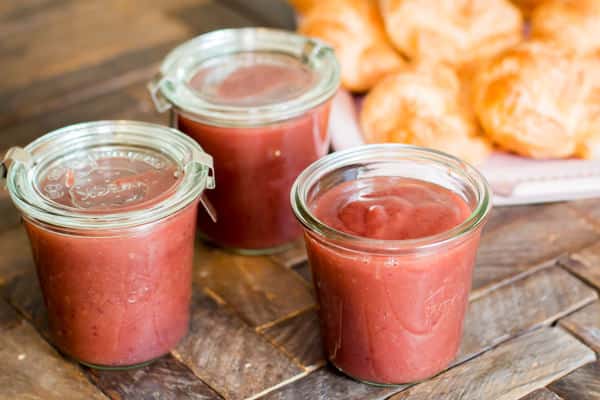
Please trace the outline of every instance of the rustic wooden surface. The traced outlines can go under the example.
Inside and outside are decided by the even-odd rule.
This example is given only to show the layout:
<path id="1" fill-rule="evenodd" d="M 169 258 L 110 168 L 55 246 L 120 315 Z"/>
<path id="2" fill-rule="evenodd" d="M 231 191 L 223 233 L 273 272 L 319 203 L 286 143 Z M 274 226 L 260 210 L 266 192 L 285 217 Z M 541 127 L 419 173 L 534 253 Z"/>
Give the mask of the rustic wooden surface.
<path id="1" fill-rule="evenodd" d="M 583 400 L 600 398 L 600 365 L 595 361 L 600 350 L 600 200 L 495 209 L 486 228 L 474 274 L 473 289 L 462 346 L 453 367 L 434 378 L 416 385 L 387 388 L 367 386 L 342 376 L 324 361 L 321 351 L 315 300 L 306 256 L 301 242 L 279 255 L 252 258 L 236 256 L 199 244 L 196 256 L 191 332 L 170 355 L 142 369 L 131 371 L 94 371 L 65 360 L 47 341 L 46 317 L 26 236 L 5 191 L 0 194 L 0 399 L 350 399 L 470 399 Z M 285 26 L 292 22 L 289 12 L 282 6 L 264 7 L 274 0 L 252 2 L 233 0 L 137 0 L 133 1 L 9 0 L 0 3 L 0 153 L 13 145 L 22 145 L 52 129 L 87 120 L 125 118 L 166 123 L 166 116 L 155 113 L 145 88 L 167 51 L 179 42 L 215 28 L 260 25 Z"/>

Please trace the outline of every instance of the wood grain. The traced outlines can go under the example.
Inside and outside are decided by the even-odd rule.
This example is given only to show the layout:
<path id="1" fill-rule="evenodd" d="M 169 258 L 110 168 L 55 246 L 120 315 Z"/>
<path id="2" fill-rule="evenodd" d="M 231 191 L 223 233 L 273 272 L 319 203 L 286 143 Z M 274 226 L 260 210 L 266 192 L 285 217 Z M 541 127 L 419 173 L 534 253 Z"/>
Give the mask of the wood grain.
<path id="1" fill-rule="evenodd" d="M 42 135 L 52 130 L 79 122 L 107 119 L 130 119 L 165 124 L 169 121 L 166 114 L 157 114 L 152 105 L 145 86 L 145 82 L 140 82 L 127 87 L 119 91 L 106 93 L 78 103 L 76 107 L 68 107 L 50 112 L 44 113 L 34 118 L 26 119 L 19 123 L 4 127 L 0 136 L 0 149 L 5 149 L 15 145 L 25 145 Z"/>
<path id="2" fill-rule="evenodd" d="M 588 348 L 560 328 L 542 328 L 516 338 L 486 353 L 470 362 L 458 366 L 430 380 L 414 386 L 392 397 L 393 400 L 407 399 L 414 400 L 436 399 L 455 400 L 453 399 L 470 400 L 492 399 L 499 400 L 511 400 L 518 399 L 535 390 L 541 388 L 585 364 L 595 360 L 595 354 Z"/>
<path id="3" fill-rule="evenodd" d="M 0 150 L 18 144 L 25 144 L 47 131 L 79 121 L 117 118 L 120 113 L 117 108 L 113 114 L 100 104 L 97 116 L 69 116 L 101 96 L 106 98 L 100 103 L 106 103 L 111 96 L 136 84 L 143 86 L 157 73 L 160 62 L 169 51 L 184 40 L 214 29 L 255 25 L 253 20 L 216 1 L 177 0 L 170 2 L 151 0 L 139 0 L 135 6 L 115 0 L 103 2 L 84 2 L 70 1 L 56 2 L 55 7 L 35 6 L 21 16 L 18 21 L 8 18 L 0 25 L 0 54 L 3 58 L 3 64 L 13 76 L 18 70 L 19 80 L 9 79 L 7 75 L 0 76 L 0 127 L 5 141 L 0 142 Z M 87 21 L 99 6 L 104 9 L 91 23 Z M 55 35 L 63 37 L 63 41 L 47 43 Z M 18 36 L 13 42 L 1 38 Z M 72 18 L 78 18 L 82 21 L 73 25 Z M 45 58 L 42 62 L 30 63 L 39 58 Z M 60 114 L 60 118 L 53 118 L 52 114 Z M 123 23 L 130 18 L 134 23 Z M 121 105 L 129 107 L 129 102 Z"/>
<path id="4" fill-rule="evenodd" d="M 473 279 L 473 295 L 478 296 L 495 287 L 505 282 L 528 272 L 537 267 L 552 264 L 558 257 L 567 252 L 577 250 L 593 243 L 600 237 L 596 228 L 563 203 L 542 207 L 531 213 L 525 218 L 519 218 L 507 224 L 500 226 L 482 238 Z"/>
<path id="5" fill-rule="evenodd" d="M 282 252 L 272 255 L 271 259 L 277 263 L 285 266 L 289 268 L 296 266 L 306 261 L 307 259 L 306 249 L 304 244 L 304 240 L 302 239 L 296 241 L 287 249 Z"/>
<path id="6" fill-rule="evenodd" d="M 15 207 L 12 202 L 6 189 L 0 187 L 0 216 L 3 216 L 0 219 L 0 235 L 7 231 L 11 230 L 19 226 L 21 221 L 20 215 Z"/>
<path id="7" fill-rule="evenodd" d="M 311 290 L 315 290 L 314 289 L 311 272 L 310 267 L 308 261 L 306 261 L 302 263 L 297 265 L 292 269 L 301 276 L 305 281 L 311 285 Z"/>
<path id="8" fill-rule="evenodd" d="M 0 399 L 57 400 L 71 399 L 94 400 L 107 399 L 104 395 L 88 381 L 76 365 L 66 361 L 49 345 L 36 332 L 31 325 L 17 316 L 4 301 L 0 301 Z"/>
<path id="9" fill-rule="evenodd" d="M 600 199 L 585 199 L 583 200 L 579 200 L 568 203 L 570 207 L 577 211 L 582 215 L 589 219 L 591 222 L 596 224 L 600 227 Z"/>
<path id="10" fill-rule="evenodd" d="M 302 369 L 291 360 L 243 322 L 232 312 L 219 305 L 203 294 L 197 292 L 193 302 L 190 334 L 185 338 L 173 352 L 176 358 L 184 363 L 199 377 L 227 399 L 243 399 L 254 396 L 297 375 L 302 373 Z"/>
<path id="11" fill-rule="evenodd" d="M 535 391 L 524 397 L 519 400 L 562 400 L 560 397 L 551 391 L 545 388 L 543 388 Z"/>
<path id="12" fill-rule="evenodd" d="M 287 268 L 274 262 L 268 257 L 255 256 L 251 257 L 237 255 L 199 244 L 195 260 L 195 280 L 200 286 L 205 287 L 236 310 L 246 322 L 252 326 L 258 326 L 288 317 L 296 313 L 311 307 L 315 304 L 309 285 L 296 274 Z"/>
<path id="13" fill-rule="evenodd" d="M 551 267 L 534 273 L 490 292 L 485 296 L 474 300 L 470 303 L 465 322 L 463 340 L 455 365 L 468 360 L 511 338 L 540 326 L 549 324 L 564 315 L 596 299 L 597 295 L 592 289 L 558 267 Z M 295 397 L 294 392 L 302 393 L 312 385 L 319 385 L 321 399 L 336 398 L 338 393 L 342 399 L 345 394 L 354 391 L 355 382 L 349 379 L 345 380 L 346 389 L 342 379 L 328 368 L 320 372 L 315 378 L 312 374 L 272 394 L 269 398 L 304 398 L 299 395 Z M 389 391 L 371 390 L 367 398 L 380 398 Z M 467 363 L 477 362 L 477 357 Z"/>
<path id="14" fill-rule="evenodd" d="M 551 267 L 539 271 L 492 291 L 487 295 L 471 301 L 465 320 L 464 335 L 456 362 L 460 362 L 472 357 L 510 338 L 543 325 L 547 325 L 561 317 L 597 299 L 598 295 L 594 290 L 563 270 L 557 267 Z"/>
<path id="15" fill-rule="evenodd" d="M 328 364 L 325 368 L 320 369 L 301 379 L 269 393 L 260 399 L 263 400 L 381 400 L 385 399 L 391 395 L 405 389 L 405 386 L 391 387 L 379 387 L 370 385 L 366 385 L 353 380 L 349 379 L 338 372 Z"/>
<path id="16" fill-rule="evenodd" d="M 216 400 L 222 398 L 207 385 L 200 380 L 184 365 L 169 355 L 143 368 L 123 371 L 109 371 L 88 369 L 87 374 L 95 384 L 114 400 L 140 400 L 149 399 L 172 400 Z"/>
<path id="17" fill-rule="evenodd" d="M 541 210 L 545 205 L 537 204 L 539 205 L 521 205 L 498 207 L 494 207 L 491 212 L 485 227 L 484 235 L 489 234 L 497 228 L 519 220 L 526 220 L 528 216 Z"/>
<path id="18" fill-rule="evenodd" d="M 189 335 L 184 339 L 173 353 L 177 359 L 189 367 L 191 371 L 219 393 L 228 399 L 240 399 L 258 393 L 298 374 L 302 373 L 302 369 L 283 353 L 276 349 L 264 338 L 250 328 L 230 310 L 216 304 L 212 299 L 196 290 L 192 308 L 192 321 Z M 38 329 L 47 337 L 47 319 L 40 290 L 34 275 L 26 274 L 17 277 L 3 288 L 2 294 L 25 315 L 32 320 Z M 106 385 L 117 393 L 138 390 L 137 385 L 142 384 L 146 387 L 160 388 L 168 384 L 183 390 L 184 383 L 193 380 L 181 370 L 175 370 L 168 374 L 160 373 L 162 367 L 150 365 L 150 371 L 138 377 L 120 373 L 107 377 L 100 373 L 96 374 L 99 386 Z M 205 386 L 200 382 L 195 384 L 194 395 L 205 395 Z"/>
<path id="19" fill-rule="evenodd" d="M 561 325 L 583 341 L 589 346 L 593 348 L 596 352 L 600 353 L 600 302 L 594 302 L 594 303 L 560 320 Z"/>
<path id="20" fill-rule="evenodd" d="M 600 242 L 596 243 L 596 244 L 572 253 L 565 257 L 561 258 L 561 264 L 580 277 L 596 287 L 596 288 L 600 289 Z"/>
<path id="21" fill-rule="evenodd" d="M 260 330 L 261 333 L 273 344 L 284 351 L 306 370 L 311 370 L 325 363 L 322 348 L 319 326 L 319 321 L 317 313 L 315 309 L 311 309 L 292 317 Z"/>
<path id="22" fill-rule="evenodd" d="M 35 268 L 32 257 L 28 237 L 23 227 L 17 226 L 0 234 L 0 286 L 11 280 L 14 277 L 20 274 L 34 271 Z"/>
<path id="23" fill-rule="evenodd" d="M 553 383 L 548 387 L 550 389 L 566 400 L 596 400 L 600 399 L 600 362 L 595 362 L 578 369 L 572 373 Z"/>
<path id="24" fill-rule="evenodd" d="M 0 295 L 6 300 L 31 322 L 44 337 L 49 338 L 48 323 L 47 315 L 36 273 L 32 270 L 17 276 L 0 289 Z"/>
<path id="25" fill-rule="evenodd" d="M 151 0 L 139 0 L 135 3 L 124 3 L 117 0 L 108 0 L 100 2 L 90 2 L 70 1 L 64 2 L 57 7 L 46 8 L 39 12 L 32 11 L 18 18 L 5 21 L 0 36 L 3 45 L 3 79 L 5 85 L 18 86 L 90 66 L 131 50 L 144 48 L 169 41 L 182 40 L 190 34 L 186 27 L 168 15 L 168 8 L 189 4 L 190 0 L 179 0 L 168 2 L 159 2 Z"/>

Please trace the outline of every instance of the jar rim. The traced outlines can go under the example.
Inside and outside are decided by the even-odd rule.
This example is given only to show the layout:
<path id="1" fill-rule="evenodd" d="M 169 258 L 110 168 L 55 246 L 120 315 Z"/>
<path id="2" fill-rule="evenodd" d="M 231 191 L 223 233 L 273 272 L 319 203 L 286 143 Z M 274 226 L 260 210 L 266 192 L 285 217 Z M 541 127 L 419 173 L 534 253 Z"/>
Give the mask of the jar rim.
<path id="1" fill-rule="evenodd" d="M 291 189 L 290 198 L 293 211 L 300 223 L 310 232 L 333 243 L 338 246 L 347 247 L 355 247 L 371 251 L 381 250 L 387 252 L 426 251 L 457 241 L 484 225 L 492 205 L 491 192 L 487 181 L 483 175 L 472 165 L 449 154 L 434 149 L 402 144 L 387 143 L 364 145 L 333 153 L 316 161 L 308 167 L 298 176 Z M 477 197 L 477 203 L 472 212 L 463 222 L 451 229 L 437 234 L 413 239 L 377 239 L 360 236 L 344 232 L 331 227 L 318 219 L 311 211 L 306 201 L 308 191 L 318 182 L 318 178 L 329 172 L 351 164 L 372 161 L 372 157 L 390 157 L 385 161 L 391 161 L 400 156 L 409 156 L 461 172 L 475 190 Z"/>
<path id="2" fill-rule="evenodd" d="M 212 158 L 194 141 L 186 135 L 172 128 L 150 123 L 124 120 L 86 122 L 68 126 L 52 131 L 38 138 L 20 150 L 28 159 L 14 159 L 7 171 L 6 181 L 9 194 L 15 205 L 26 217 L 55 228 L 62 229 L 105 231 L 140 226 L 160 220 L 169 216 L 184 208 L 199 198 L 204 189 L 214 187 L 214 179 L 212 169 Z M 99 148 L 112 148 L 123 145 L 130 145 L 155 151 L 168 156 L 175 162 L 183 175 L 178 183 L 165 198 L 138 209 L 90 213 L 57 203 L 36 191 L 38 177 L 42 172 L 41 168 L 51 160 L 59 159 L 77 151 L 88 151 Z"/>
<path id="3" fill-rule="evenodd" d="M 259 126 L 290 119 L 318 106 L 332 97 L 340 86 L 340 68 L 333 49 L 320 40 L 303 36 L 289 31 L 257 27 L 222 29 L 203 34 L 183 43 L 172 50 L 162 62 L 158 76 L 147 86 L 158 110 L 162 112 L 172 107 L 176 110 L 191 113 L 203 122 L 211 125 L 229 127 L 246 127 Z M 242 53 L 245 52 L 270 52 L 294 57 L 317 74 L 316 82 L 299 95 L 280 102 L 262 105 L 233 105 L 210 101 L 200 96 L 188 83 L 191 76 L 197 72 L 198 66 L 207 61 Z"/>

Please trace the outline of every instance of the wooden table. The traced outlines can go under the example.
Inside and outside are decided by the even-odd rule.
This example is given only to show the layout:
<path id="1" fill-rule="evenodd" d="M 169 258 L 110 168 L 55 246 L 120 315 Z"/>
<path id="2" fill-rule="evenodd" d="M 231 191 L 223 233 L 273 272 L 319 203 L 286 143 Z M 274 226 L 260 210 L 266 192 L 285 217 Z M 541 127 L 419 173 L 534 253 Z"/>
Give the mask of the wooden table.
<path id="1" fill-rule="evenodd" d="M 194 278 L 195 291 L 190 335 L 168 356 L 143 369 L 124 372 L 91 371 L 63 358 L 48 344 L 45 314 L 27 241 L 18 216 L 4 192 L 0 193 L 0 399 L 243 399 L 248 398 L 281 399 L 467 399 L 600 399 L 600 363 L 595 361 L 600 348 L 600 201 L 495 209 L 483 238 L 474 277 L 473 288 L 462 347 L 455 366 L 433 379 L 411 387 L 384 388 L 362 385 L 336 373 L 322 360 L 315 305 L 305 254 L 300 244 L 284 254 L 268 257 L 241 257 L 198 245 Z M 49 130 L 85 120 L 126 118 L 166 123 L 166 117 L 155 113 L 145 87 L 165 53 L 177 43 L 217 27 L 281 23 L 283 19 L 257 13 L 245 2 L 184 0 L 88 1 L 65 0 L 6 0 L 0 3 L 0 151 L 17 144 L 25 144 Z"/>

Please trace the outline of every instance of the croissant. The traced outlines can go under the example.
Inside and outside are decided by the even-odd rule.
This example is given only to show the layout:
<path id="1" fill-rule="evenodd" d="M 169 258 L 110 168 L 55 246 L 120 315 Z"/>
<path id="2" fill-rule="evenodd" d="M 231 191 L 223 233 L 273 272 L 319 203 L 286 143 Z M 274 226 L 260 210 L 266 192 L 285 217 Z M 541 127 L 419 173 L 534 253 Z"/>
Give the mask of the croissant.
<path id="1" fill-rule="evenodd" d="M 531 19 L 531 25 L 532 37 L 537 39 L 554 41 L 559 45 L 580 54 L 587 54 L 592 53 L 600 49 L 600 0 L 549 0 L 534 10 Z"/>
<path id="2" fill-rule="evenodd" d="M 323 0 L 316 6 L 311 8 L 301 17 L 299 31 L 305 35 L 320 38 L 334 47 L 341 66 L 341 78 L 342 84 L 346 89 L 357 92 L 365 91 L 369 89 L 384 76 L 405 66 L 405 62 L 389 43 L 384 31 L 376 0 Z"/>
<path id="3" fill-rule="evenodd" d="M 487 135 L 496 143 L 505 149 L 521 155 L 536 158 L 558 158 L 576 155 L 590 157 L 594 153 L 583 144 L 588 140 L 593 140 L 590 135 L 592 115 L 600 102 L 600 96 L 595 95 L 598 85 L 588 61 L 574 56 L 569 52 L 551 43 L 532 41 L 523 43 L 491 60 L 487 66 L 481 69 L 475 80 L 474 106 L 477 115 Z"/>
<path id="4" fill-rule="evenodd" d="M 288 0 L 289 2 L 296 11 L 301 14 L 306 12 L 312 8 L 319 3 L 319 0 Z"/>
<path id="5" fill-rule="evenodd" d="M 489 57 L 520 42 L 523 29 L 523 18 L 518 9 L 507 0 L 380 0 L 381 9 L 387 32 L 396 48 L 412 59 L 417 60 L 429 59 L 440 60 L 456 65 Z"/>
<path id="6" fill-rule="evenodd" d="M 520 8 L 523 13 L 527 16 L 529 16 L 534 9 L 542 4 L 543 4 L 549 0 L 512 0 L 512 2 Z"/>
<path id="7" fill-rule="evenodd" d="M 457 75 L 450 67 L 442 65 L 417 65 L 409 69 L 390 75 L 373 88 L 365 98 L 360 117 L 360 121 L 366 141 L 370 143 L 387 142 L 397 142 L 433 148 L 450 153 L 458 157 L 477 164 L 482 162 L 490 152 L 490 146 L 478 133 L 477 125 L 467 106 L 461 98 L 461 85 Z"/>

